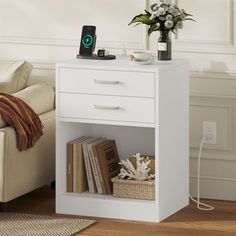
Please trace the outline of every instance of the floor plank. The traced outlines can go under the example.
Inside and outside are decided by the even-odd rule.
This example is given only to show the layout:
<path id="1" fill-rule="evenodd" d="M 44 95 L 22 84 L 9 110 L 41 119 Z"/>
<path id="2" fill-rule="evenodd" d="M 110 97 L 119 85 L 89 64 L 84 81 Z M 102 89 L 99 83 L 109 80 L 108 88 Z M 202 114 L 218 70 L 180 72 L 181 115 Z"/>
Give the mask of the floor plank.
<path id="1" fill-rule="evenodd" d="M 197 210 L 195 204 L 191 203 L 190 206 L 172 216 L 160 224 L 124 221 L 119 220 L 97 219 L 97 223 L 79 234 L 81 236 L 170 236 L 174 235 L 185 236 L 236 236 L 236 202 L 212 201 L 207 200 L 206 203 L 216 206 L 214 212 L 205 212 Z M 14 212 L 55 215 L 55 193 L 48 185 L 40 189 L 19 198 L 9 203 L 9 211 Z"/>

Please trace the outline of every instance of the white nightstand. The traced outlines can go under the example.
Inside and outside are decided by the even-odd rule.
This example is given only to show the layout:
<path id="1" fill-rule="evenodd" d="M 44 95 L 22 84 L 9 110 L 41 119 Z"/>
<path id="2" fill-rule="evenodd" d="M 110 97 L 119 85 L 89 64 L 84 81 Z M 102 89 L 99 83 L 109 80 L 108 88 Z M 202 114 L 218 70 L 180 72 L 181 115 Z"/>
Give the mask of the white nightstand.
<path id="1" fill-rule="evenodd" d="M 74 60 L 57 64 L 56 88 L 57 96 L 57 118 L 56 179 L 56 212 L 59 213 L 136 220 L 159 222 L 169 216 L 188 205 L 189 201 L 189 98 L 188 89 L 189 85 L 188 64 L 185 60 L 176 60 L 169 62 L 159 62 L 155 64 L 139 66 L 131 63 L 126 59 L 119 59 L 112 61 Z M 107 195 L 83 193 L 66 193 L 66 143 L 82 135 L 102 136 L 116 139 L 119 153 L 121 158 L 126 158 L 131 154 L 139 153 L 156 155 L 156 164 L 155 201 L 122 199 Z"/>

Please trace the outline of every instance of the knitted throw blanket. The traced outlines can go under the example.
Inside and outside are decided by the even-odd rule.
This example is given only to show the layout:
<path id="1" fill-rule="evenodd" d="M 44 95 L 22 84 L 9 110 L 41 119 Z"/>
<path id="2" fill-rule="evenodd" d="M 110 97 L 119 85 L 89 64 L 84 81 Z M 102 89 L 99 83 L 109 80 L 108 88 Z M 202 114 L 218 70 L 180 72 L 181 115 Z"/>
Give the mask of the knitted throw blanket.
<path id="1" fill-rule="evenodd" d="M 39 117 L 33 110 L 30 106 L 21 99 L 5 93 L 0 93 L 0 114 L 5 122 L 9 125 L 15 128 L 17 136 L 17 147 L 19 151 L 27 150 L 35 145 L 35 144 L 43 134 L 43 125 Z"/>

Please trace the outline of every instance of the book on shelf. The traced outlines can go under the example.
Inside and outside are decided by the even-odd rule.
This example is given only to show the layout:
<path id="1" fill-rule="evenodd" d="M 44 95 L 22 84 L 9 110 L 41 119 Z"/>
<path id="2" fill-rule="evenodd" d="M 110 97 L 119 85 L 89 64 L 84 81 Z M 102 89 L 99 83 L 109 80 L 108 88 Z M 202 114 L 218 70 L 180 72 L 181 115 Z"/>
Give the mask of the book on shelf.
<path id="1" fill-rule="evenodd" d="M 99 139 L 87 145 L 88 153 L 91 165 L 92 171 L 92 173 L 94 177 L 96 185 L 97 190 L 99 194 L 105 193 L 105 189 L 104 186 L 103 181 L 99 178 L 98 169 L 100 169 L 98 165 L 96 164 L 95 160 L 95 156 L 97 155 L 95 147 L 96 147 L 96 145 L 104 143 L 108 139 L 104 138 L 99 138 Z"/>
<path id="2" fill-rule="evenodd" d="M 73 177 L 74 179 L 73 174 L 74 170 L 73 163 L 74 165 L 73 160 L 73 154 L 74 156 L 73 146 L 77 141 L 84 138 L 84 137 L 84 136 L 77 139 L 67 143 L 67 192 L 73 192 Z"/>
<path id="3" fill-rule="evenodd" d="M 111 179 L 119 173 L 119 157 L 116 145 L 115 140 L 107 140 L 107 138 L 98 138 L 86 136 L 81 137 L 68 143 L 67 144 L 67 192 L 73 192 L 80 193 L 89 190 L 90 193 L 112 194 L 112 184 Z"/>
<path id="4" fill-rule="evenodd" d="M 67 192 L 73 192 L 73 145 L 71 143 L 67 143 Z"/>
<path id="5" fill-rule="evenodd" d="M 86 173 L 88 184 L 89 192 L 92 193 L 96 193 L 97 191 L 97 189 L 94 176 L 92 170 L 90 158 L 89 159 L 88 145 L 99 139 L 100 138 L 90 138 L 82 144 L 83 153 L 84 157 L 84 161 L 85 165 Z"/>
<path id="6" fill-rule="evenodd" d="M 104 181 L 102 175 L 102 170 L 99 164 L 98 160 L 98 156 L 96 148 L 96 146 L 93 146 L 94 160 L 97 172 L 98 177 L 101 184 L 102 192 L 103 194 L 107 194 L 105 187 Z"/>
<path id="7" fill-rule="evenodd" d="M 74 143 L 73 144 L 73 192 L 80 193 L 88 190 L 88 184 L 87 180 L 86 171 L 84 160 L 84 157 L 82 148 L 82 144 L 91 138 L 92 137 L 82 137 Z"/>
<path id="8" fill-rule="evenodd" d="M 112 194 L 112 184 L 111 179 L 119 174 L 120 169 L 119 164 L 120 161 L 117 149 L 115 140 L 109 140 L 100 144 L 96 145 L 95 149 L 96 148 L 98 163 L 100 167 L 102 178 L 104 183 L 105 191 L 106 194 Z"/>

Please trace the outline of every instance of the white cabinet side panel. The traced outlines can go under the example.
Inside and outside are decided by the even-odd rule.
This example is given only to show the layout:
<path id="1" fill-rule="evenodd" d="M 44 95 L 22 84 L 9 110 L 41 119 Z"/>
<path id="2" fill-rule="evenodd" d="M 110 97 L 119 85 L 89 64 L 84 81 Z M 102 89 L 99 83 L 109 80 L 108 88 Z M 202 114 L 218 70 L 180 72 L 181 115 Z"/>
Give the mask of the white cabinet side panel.
<path id="1" fill-rule="evenodd" d="M 183 66 L 170 70 L 161 71 L 159 79 L 159 129 L 158 146 L 157 148 L 159 156 L 159 181 L 159 200 L 160 220 L 162 220 L 188 205 L 189 201 L 189 121 L 189 110 L 188 79 L 188 68 L 183 63 Z"/>

